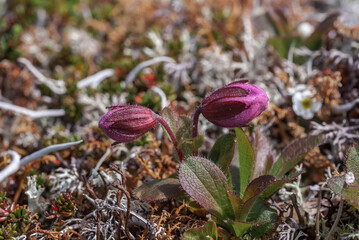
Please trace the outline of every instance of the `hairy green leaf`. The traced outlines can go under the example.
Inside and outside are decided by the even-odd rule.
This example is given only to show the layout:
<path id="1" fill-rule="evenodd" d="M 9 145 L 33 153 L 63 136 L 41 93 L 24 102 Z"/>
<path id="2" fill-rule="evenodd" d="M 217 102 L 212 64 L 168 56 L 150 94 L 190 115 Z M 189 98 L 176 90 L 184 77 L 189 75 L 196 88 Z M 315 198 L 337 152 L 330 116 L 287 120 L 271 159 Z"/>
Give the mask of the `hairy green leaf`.
<path id="1" fill-rule="evenodd" d="M 238 128 L 235 128 L 235 131 L 237 140 L 238 148 L 239 161 L 240 181 L 240 197 L 242 197 L 247 186 L 251 173 L 253 167 L 254 159 L 254 153 L 251 145 L 242 129 Z"/>
<path id="2" fill-rule="evenodd" d="M 335 176 L 327 180 L 327 183 L 330 189 L 336 194 L 340 196 L 342 196 L 342 192 L 345 184 L 345 177 L 344 175 L 342 176 Z"/>
<path id="3" fill-rule="evenodd" d="M 247 221 L 247 217 L 251 209 L 256 201 L 259 197 L 262 192 L 275 181 L 275 180 L 274 176 L 270 175 L 264 175 L 255 179 L 250 182 L 245 191 L 243 196 L 244 204 L 241 211 L 241 217 L 238 219 L 242 221 Z"/>
<path id="4" fill-rule="evenodd" d="M 216 164 L 223 172 L 227 172 L 228 171 L 228 167 L 231 162 L 233 158 L 235 148 L 235 144 L 234 137 L 232 134 L 227 134 L 222 136 L 218 139 L 217 140 L 213 146 L 209 154 L 209 160 L 210 160 Z"/>
<path id="5" fill-rule="evenodd" d="M 273 157 L 271 151 L 271 146 L 266 136 L 258 129 L 255 132 L 254 144 L 253 149 L 254 149 L 255 157 L 251 176 L 251 180 L 263 175 L 269 174 L 271 167 L 272 169 L 273 161 Z"/>
<path id="6" fill-rule="evenodd" d="M 232 234 L 236 236 L 236 237 L 240 237 L 244 235 L 249 229 L 250 227 L 260 225 L 256 223 L 252 223 L 241 221 L 237 221 L 229 220 L 228 219 L 227 224 L 231 229 Z"/>
<path id="7" fill-rule="evenodd" d="M 218 238 L 217 227 L 215 222 L 211 221 L 209 221 L 201 228 L 197 228 L 191 229 L 185 232 L 184 237 L 183 235 L 183 240 L 207 240 L 205 239 L 212 240 L 217 240 Z"/>
<path id="8" fill-rule="evenodd" d="M 272 169 L 271 174 L 278 178 L 280 178 L 289 171 L 297 164 L 298 164 L 305 155 L 307 153 L 316 146 L 320 144 L 324 140 L 324 136 L 320 135 L 314 136 L 309 136 L 295 140 L 291 144 L 285 148 L 277 160 L 274 164 Z"/>
<path id="9" fill-rule="evenodd" d="M 353 205 L 354 207 L 359 208 L 359 186 L 352 185 L 348 185 L 343 191 L 343 195 L 344 199 Z"/>
<path id="10" fill-rule="evenodd" d="M 135 196 L 139 199 L 147 201 L 162 201 L 174 198 L 184 194 L 183 190 L 182 190 L 178 179 L 176 178 L 165 178 L 167 179 L 153 180 L 145 183 L 139 187 L 135 190 Z"/>
<path id="11" fill-rule="evenodd" d="M 184 143 L 186 143 L 189 148 L 193 152 L 199 151 L 198 150 L 202 145 L 204 141 L 204 137 L 202 136 L 198 136 L 197 138 L 189 140 L 185 140 Z"/>
<path id="12" fill-rule="evenodd" d="M 335 12 L 326 17 L 323 21 L 318 24 L 312 34 L 305 40 L 304 45 L 311 50 L 317 50 L 321 48 L 323 35 L 331 28 L 332 28 L 335 21 L 340 14 L 337 12 Z"/>
<path id="13" fill-rule="evenodd" d="M 210 213 L 213 215 L 223 219 L 234 219 L 234 215 L 231 203 L 226 192 L 229 188 L 225 175 L 214 163 L 204 158 L 191 156 L 187 158 L 180 166 L 179 171 L 179 180 L 182 187 L 188 194 Z"/>
<path id="14" fill-rule="evenodd" d="M 162 118 L 166 121 L 172 131 L 175 133 L 177 132 L 178 124 L 178 117 L 174 112 L 174 111 L 167 107 L 166 107 L 162 110 L 161 114 Z M 165 130 L 166 134 L 168 133 Z"/>
<path id="15" fill-rule="evenodd" d="M 355 178 L 354 183 L 355 185 L 359 185 L 359 145 L 356 145 L 350 148 L 348 157 L 346 163 L 347 168 L 347 172 L 353 172 Z"/>
<path id="16" fill-rule="evenodd" d="M 282 179 L 276 180 L 273 182 L 262 192 L 261 197 L 265 199 L 270 197 L 271 196 L 281 188 L 283 187 L 285 183 L 293 181 L 297 179 L 297 177 L 303 172 L 295 172 Z"/>
<path id="17" fill-rule="evenodd" d="M 249 222 L 253 222 L 257 221 L 262 222 L 262 224 L 258 226 L 253 226 L 250 230 L 249 232 L 252 237 L 257 239 L 261 237 L 267 232 L 274 228 L 276 225 L 277 218 L 278 218 L 276 209 L 272 207 L 271 207 L 265 202 L 261 199 L 259 197 L 253 206 L 249 214 L 247 219 Z"/>

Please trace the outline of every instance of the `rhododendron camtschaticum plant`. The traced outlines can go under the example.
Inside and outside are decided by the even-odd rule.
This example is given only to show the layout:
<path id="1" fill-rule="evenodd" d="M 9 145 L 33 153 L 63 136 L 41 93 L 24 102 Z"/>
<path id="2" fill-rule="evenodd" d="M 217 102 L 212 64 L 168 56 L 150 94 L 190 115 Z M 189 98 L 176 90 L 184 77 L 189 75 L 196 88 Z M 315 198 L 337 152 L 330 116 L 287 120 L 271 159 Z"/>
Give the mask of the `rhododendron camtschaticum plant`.
<path id="1" fill-rule="evenodd" d="M 294 180 L 300 173 L 295 173 L 285 176 L 301 159 L 307 152 L 322 141 L 322 136 L 310 136 L 297 140 L 284 149 L 275 162 L 270 149 L 268 141 L 260 131 L 256 131 L 253 147 L 240 127 L 245 126 L 267 108 L 268 98 L 264 91 L 255 85 L 247 84 L 247 80 L 240 80 L 232 83 L 213 92 L 205 98 L 195 112 L 193 119 L 183 116 L 178 116 L 167 107 L 161 112 L 161 116 L 149 109 L 141 106 L 121 106 L 111 107 L 110 111 L 101 118 L 99 126 L 108 136 L 119 142 L 128 142 L 141 136 L 151 129 L 157 122 L 161 124 L 175 146 L 177 153 L 176 157 L 180 162 L 178 173 L 168 178 L 146 182 L 135 190 L 135 196 L 140 199 L 150 201 L 173 199 L 192 201 L 196 202 L 211 214 L 212 220 L 202 229 L 193 229 L 184 234 L 184 239 L 201 239 L 209 231 L 213 233 L 212 239 L 216 239 L 218 235 L 240 237 L 251 229 L 251 236 L 259 237 L 274 227 L 277 216 L 276 210 L 269 206 L 264 200 L 281 188 L 285 183 Z M 235 135 L 231 133 L 220 137 L 215 143 L 209 153 L 208 158 L 197 157 L 196 153 L 203 143 L 203 136 L 199 136 L 197 131 L 198 119 L 201 112 L 207 120 L 222 127 L 235 128 Z M 234 156 L 236 145 L 238 150 L 239 171 L 236 178 L 231 176 L 229 169 Z"/>

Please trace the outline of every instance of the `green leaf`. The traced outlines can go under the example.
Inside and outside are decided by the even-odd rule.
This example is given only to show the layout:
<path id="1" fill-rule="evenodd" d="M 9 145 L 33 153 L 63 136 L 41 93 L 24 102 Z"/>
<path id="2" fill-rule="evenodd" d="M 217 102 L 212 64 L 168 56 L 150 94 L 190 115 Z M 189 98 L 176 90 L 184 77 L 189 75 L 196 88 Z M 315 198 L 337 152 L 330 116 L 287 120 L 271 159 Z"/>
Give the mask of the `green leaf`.
<path id="1" fill-rule="evenodd" d="M 139 199 L 147 201 L 162 201 L 170 199 L 172 199 L 181 195 L 184 194 L 184 193 L 181 188 L 178 178 L 165 178 L 167 179 L 153 180 L 145 183 L 139 187 L 135 190 L 135 196 Z"/>
<path id="2" fill-rule="evenodd" d="M 233 210 L 235 215 L 235 219 L 233 220 L 238 220 L 242 219 L 242 215 L 243 213 L 242 211 L 244 203 L 245 203 L 244 200 L 237 196 L 233 193 L 229 191 L 227 191 L 228 196 L 231 202 Z"/>
<path id="3" fill-rule="evenodd" d="M 251 209 L 256 201 L 259 197 L 262 192 L 269 186 L 276 181 L 274 176 L 270 175 L 263 175 L 251 181 L 245 190 L 243 198 L 244 204 L 241 210 L 241 217 L 238 219 L 242 221 L 247 221 L 247 217 Z"/>
<path id="4" fill-rule="evenodd" d="M 218 235 L 220 240 L 233 240 L 233 235 L 229 233 L 229 232 L 222 228 L 218 227 L 217 228 Z"/>
<path id="5" fill-rule="evenodd" d="M 228 220 L 227 222 L 227 226 L 228 225 L 231 227 L 232 231 L 231 231 L 236 237 L 240 237 L 244 235 L 252 226 L 254 226 L 259 225 L 256 223 L 251 223 L 247 222 L 239 221 Z"/>
<path id="6" fill-rule="evenodd" d="M 224 172 L 228 172 L 228 167 L 231 162 L 233 158 L 235 148 L 235 144 L 234 137 L 232 134 L 227 134 L 222 136 L 218 139 L 217 140 L 213 146 L 209 154 L 209 160 L 213 162 Z"/>
<path id="7" fill-rule="evenodd" d="M 179 171 L 179 180 L 182 187 L 188 194 L 210 213 L 213 215 L 223 219 L 234 219 L 234 215 L 231 203 L 226 192 L 229 188 L 226 177 L 220 169 L 212 162 L 204 158 L 191 156 L 182 163 L 180 164 Z"/>
<path id="8" fill-rule="evenodd" d="M 189 140 L 184 140 L 184 143 L 187 144 L 187 145 L 192 152 L 194 152 L 198 151 L 198 150 L 202 145 L 204 141 L 204 137 L 202 136 L 198 136 L 197 138 Z"/>
<path id="9" fill-rule="evenodd" d="M 335 21 L 339 15 L 339 13 L 337 12 L 331 14 L 320 23 L 317 26 L 311 35 L 305 40 L 304 45 L 311 50 L 319 50 L 322 44 L 322 39 L 324 35 L 327 31 L 332 28 Z"/>
<path id="10" fill-rule="evenodd" d="M 184 140 L 192 139 L 192 119 L 186 116 L 180 116 L 178 120 L 178 128 L 175 134 L 178 141 L 180 142 Z"/>
<path id="11" fill-rule="evenodd" d="M 290 36 L 275 36 L 267 39 L 267 45 L 272 46 L 278 53 L 280 57 L 285 59 L 288 58 L 288 55 L 292 42 L 295 42 L 295 47 L 299 47 L 302 45 L 302 41 L 300 37 Z"/>
<path id="12" fill-rule="evenodd" d="M 254 160 L 254 153 L 251 145 L 242 129 L 238 128 L 235 128 L 235 131 L 237 140 L 238 148 L 239 161 L 240 181 L 240 197 L 242 197 L 249 180 L 253 166 Z"/>
<path id="13" fill-rule="evenodd" d="M 354 185 L 359 185 L 359 145 L 357 145 L 350 148 L 348 157 L 346 163 L 347 168 L 347 172 L 353 172 L 355 178 Z"/>
<path id="14" fill-rule="evenodd" d="M 264 175 L 262 176 L 257 178 L 252 181 L 247 187 L 244 193 L 244 197 L 240 198 L 235 195 L 229 191 L 227 191 L 229 197 L 231 201 L 232 206 L 235 216 L 235 220 L 244 221 L 248 221 L 247 217 L 253 206 L 259 197 L 262 192 L 269 186 L 273 183 L 275 182 L 275 178 L 273 176 L 269 175 Z"/>
<path id="15" fill-rule="evenodd" d="M 270 197 L 271 196 L 281 188 L 283 187 L 285 183 L 290 182 L 296 180 L 299 175 L 303 173 L 301 172 L 296 172 L 291 174 L 285 178 L 277 180 L 276 180 L 273 182 L 262 192 L 261 197 L 265 199 Z"/>
<path id="16" fill-rule="evenodd" d="M 289 171 L 297 164 L 300 162 L 307 152 L 308 152 L 316 146 L 323 142 L 325 136 L 321 135 L 314 136 L 309 136 L 295 140 L 286 147 L 281 154 L 277 160 L 274 164 L 272 169 L 271 174 L 278 178 L 280 178 Z"/>
<path id="17" fill-rule="evenodd" d="M 250 235 L 254 238 L 258 239 L 276 226 L 276 222 L 278 217 L 277 212 L 275 208 L 271 207 L 265 202 L 261 199 L 259 197 L 251 209 L 247 219 L 250 222 L 258 221 L 263 223 L 262 224 L 258 226 L 253 226 L 249 231 Z"/>
<path id="18" fill-rule="evenodd" d="M 166 107 L 162 110 L 161 114 L 162 118 L 166 121 L 170 128 L 174 133 L 176 133 L 178 128 L 178 117 L 170 108 Z M 165 134 L 166 132 L 168 139 L 169 137 L 169 136 L 166 130 L 163 127 Z"/>
<path id="19" fill-rule="evenodd" d="M 255 157 L 252 171 L 251 180 L 263 175 L 269 174 L 271 167 L 272 169 L 273 162 L 273 158 L 271 150 L 271 146 L 267 138 L 261 131 L 262 130 L 257 129 L 255 132 L 254 144 L 253 148 L 255 153 Z"/>
<path id="20" fill-rule="evenodd" d="M 201 228 L 189 229 L 191 230 L 186 231 L 183 237 L 183 240 L 206 240 L 204 239 L 213 240 L 217 240 L 218 238 L 217 227 L 215 222 L 213 221 L 209 221 Z"/>
<path id="21" fill-rule="evenodd" d="M 266 16 L 268 20 L 268 21 L 273 27 L 277 35 L 287 35 L 291 33 L 292 31 L 290 25 L 286 16 L 283 12 L 283 9 L 278 7 L 275 8 L 269 7 L 266 12 Z"/>
<path id="22" fill-rule="evenodd" d="M 329 187 L 333 192 L 339 196 L 342 196 L 342 192 L 345 184 L 345 176 L 343 175 L 341 176 L 335 176 L 327 180 L 327 183 Z"/>
<path id="23" fill-rule="evenodd" d="M 359 208 L 359 186 L 353 185 L 348 185 L 343 191 L 343 195 L 344 199 L 353 205 L 354 207 Z"/>

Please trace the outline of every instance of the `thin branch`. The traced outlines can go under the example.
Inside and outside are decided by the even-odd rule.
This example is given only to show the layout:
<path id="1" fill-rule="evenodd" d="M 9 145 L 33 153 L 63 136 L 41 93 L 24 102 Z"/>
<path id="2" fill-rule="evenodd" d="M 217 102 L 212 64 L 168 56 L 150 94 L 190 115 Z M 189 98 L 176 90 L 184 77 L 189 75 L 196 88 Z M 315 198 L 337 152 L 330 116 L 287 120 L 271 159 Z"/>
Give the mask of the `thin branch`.
<path id="1" fill-rule="evenodd" d="M 110 169 L 116 172 L 121 175 L 121 179 L 122 177 L 121 181 L 122 185 L 126 186 L 126 179 L 124 174 L 118 166 L 112 163 L 110 165 Z"/>
<path id="2" fill-rule="evenodd" d="M 101 211 L 98 211 L 97 214 L 97 230 L 96 239 L 99 240 L 101 239 L 101 224 L 102 216 Z"/>
<path id="3" fill-rule="evenodd" d="M 123 192 L 126 196 L 127 202 L 127 208 L 125 224 L 125 231 L 127 235 L 127 237 L 131 238 L 131 234 L 130 234 L 128 226 L 130 218 L 131 210 L 131 197 L 129 193 L 124 187 L 125 186 L 120 185 L 116 183 L 113 183 L 112 185 L 117 188 L 119 189 L 118 195 L 117 196 L 122 198 L 122 194 Z M 122 199 L 117 199 L 119 207 L 120 207 L 120 200 Z"/>
<path id="4" fill-rule="evenodd" d="M 299 225 L 300 229 L 304 229 L 305 227 L 305 223 L 303 217 L 301 215 L 298 205 L 297 199 L 295 194 L 291 194 L 293 195 L 290 195 L 291 201 L 292 199 L 293 206 L 297 214 L 299 222 Z"/>
<path id="5" fill-rule="evenodd" d="M 107 148 L 106 152 L 105 153 L 101 158 L 96 165 L 95 169 L 93 170 L 98 171 L 101 166 L 103 163 L 105 161 L 111 156 L 112 150 L 111 148 Z"/>
<path id="6" fill-rule="evenodd" d="M 31 110 L 23 107 L 0 101 L 0 108 L 2 109 L 11 111 L 25 115 L 33 119 L 41 118 L 46 117 L 58 117 L 63 116 L 65 115 L 65 111 L 62 109 L 39 110 L 37 111 Z"/>
<path id="7" fill-rule="evenodd" d="M 330 240 L 331 236 L 334 233 L 337 226 L 339 222 L 340 218 L 341 217 L 344 203 L 344 201 L 342 198 L 339 204 L 339 208 L 335 221 L 330 230 L 326 238 L 324 239 L 326 240 Z"/>

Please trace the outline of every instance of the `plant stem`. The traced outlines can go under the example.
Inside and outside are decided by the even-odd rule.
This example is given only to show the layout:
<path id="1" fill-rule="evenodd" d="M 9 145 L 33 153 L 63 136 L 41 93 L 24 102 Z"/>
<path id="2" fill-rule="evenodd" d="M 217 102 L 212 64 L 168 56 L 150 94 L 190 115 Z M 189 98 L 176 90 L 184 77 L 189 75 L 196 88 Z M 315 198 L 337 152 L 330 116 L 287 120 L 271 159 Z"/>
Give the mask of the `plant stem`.
<path id="1" fill-rule="evenodd" d="M 198 126 L 199 116 L 201 112 L 202 107 L 203 106 L 199 105 L 196 110 L 193 117 L 192 128 L 192 137 L 195 138 L 198 136 Z"/>
<path id="2" fill-rule="evenodd" d="M 335 221 L 330 230 L 330 231 L 325 239 L 325 240 L 329 240 L 331 239 L 331 235 L 334 233 L 338 223 L 339 223 L 340 218 L 342 214 L 343 206 L 344 202 L 342 198 L 339 204 L 339 207 L 337 215 Z"/>
<path id="3" fill-rule="evenodd" d="M 165 129 L 169 135 L 173 144 L 175 148 L 179 158 L 182 163 L 183 161 L 183 156 L 182 152 L 178 147 L 178 143 L 176 138 L 173 132 L 167 123 L 160 115 L 156 114 L 155 115 L 155 116 L 157 120 Z"/>

